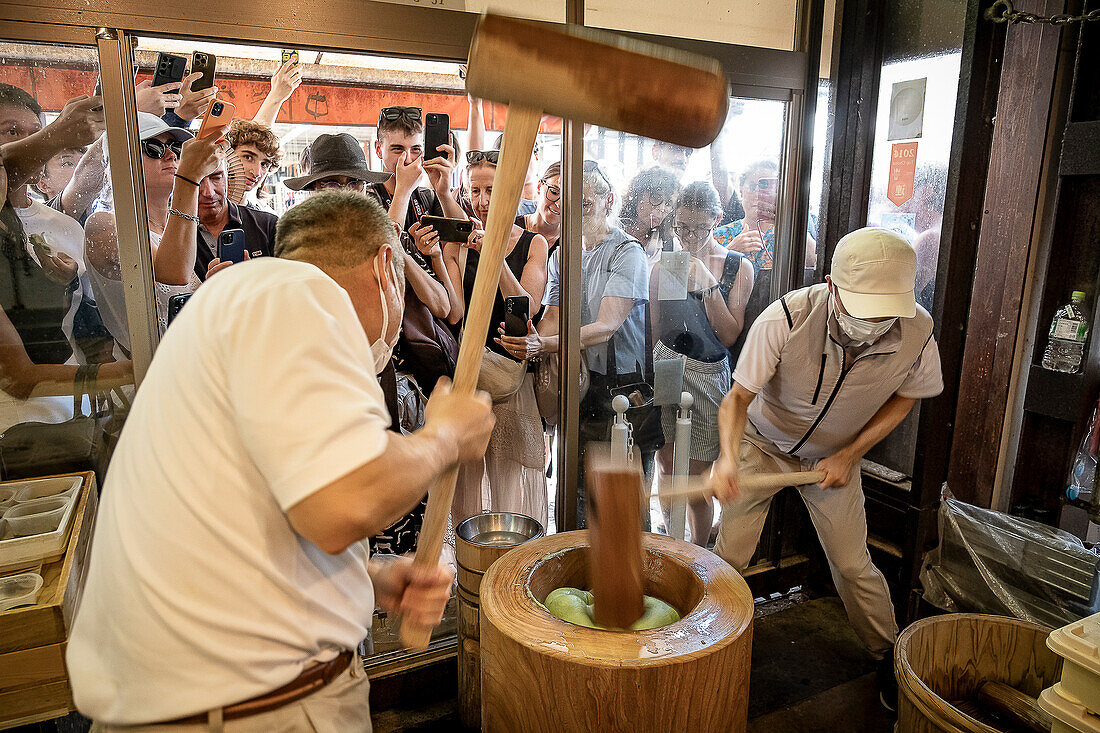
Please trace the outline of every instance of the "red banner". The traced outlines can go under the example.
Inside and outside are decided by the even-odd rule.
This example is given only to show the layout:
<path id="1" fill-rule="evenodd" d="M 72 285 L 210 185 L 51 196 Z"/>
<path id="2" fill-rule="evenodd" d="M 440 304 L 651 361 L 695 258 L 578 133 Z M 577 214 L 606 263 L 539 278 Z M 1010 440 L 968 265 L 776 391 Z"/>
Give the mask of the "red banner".
<path id="1" fill-rule="evenodd" d="M 918 142 L 905 142 L 892 144 L 887 198 L 897 206 L 901 206 L 913 196 Z"/>
<path id="2" fill-rule="evenodd" d="M 427 111 L 449 114 L 452 129 L 465 130 L 468 126 L 468 104 L 465 95 L 460 93 L 436 93 L 377 89 L 364 86 L 307 82 L 302 84 L 283 106 L 277 119 L 279 123 L 345 126 L 374 126 L 383 107 L 395 105 L 418 106 Z M 66 100 L 84 94 L 92 94 L 98 75 L 95 71 L 52 67 L 0 65 L 0 81 L 20 87 L 32 95 L 47 112 L 59 112 Z M 219 97 L 236 105 L 237 117 L 253 118 L 270 89 L 269 81 L 233 78 L 218 76 Z M 507 106 L 485 102 L 483 119 L 486 127 L 490 131 L 503 130 Z M 561 131 L 560 118 L 545 118 L 540 131 L 550 135 Z M 138 81 L 152 78 L 147 74 L 139 74 Z"/>

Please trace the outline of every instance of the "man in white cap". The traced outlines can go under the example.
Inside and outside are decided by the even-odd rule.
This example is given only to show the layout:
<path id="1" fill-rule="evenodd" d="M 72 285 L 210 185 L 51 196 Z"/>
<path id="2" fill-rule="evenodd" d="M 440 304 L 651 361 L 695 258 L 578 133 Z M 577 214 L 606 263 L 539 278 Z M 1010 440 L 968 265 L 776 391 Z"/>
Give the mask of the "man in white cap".
<path id="1" fill-rule="evenodd" d="M 754 554 L 774 491 L 741 491 L 738 474 L 823 470 L 827 475 L 820 483 L 799 488 L 829 563 L 832 577 L 854 629 L 874 656 L 884 658 L 879 680 L 884 704 L 891 708 L 892 671 L 886 670 L 898 631 L 886 579 L 872 563 L 867 545 L 867 526 L 859 468 L 861 458 L 903 420 L 917 400 L 938 395 L 943 387 L 931 316 L 914 301 L 916 254 L 904 237 L 884 228 L 863 228 L 838 241 L 827 282 L 790 292 L 764 310 L 751 328 L 720 411 L 721 456 L 713 469 L 712 484 L 724 507 L 715 552 L 742 572 Z"/>

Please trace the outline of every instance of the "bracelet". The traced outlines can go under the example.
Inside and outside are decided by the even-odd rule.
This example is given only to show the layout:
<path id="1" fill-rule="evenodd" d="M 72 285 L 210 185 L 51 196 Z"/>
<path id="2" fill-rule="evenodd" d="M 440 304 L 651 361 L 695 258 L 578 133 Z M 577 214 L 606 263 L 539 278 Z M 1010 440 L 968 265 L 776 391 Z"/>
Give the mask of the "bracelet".
<path id="1" fill-rule="evenodd" d="M 199 183 L 191 179 L 181 175 L 175 172 L 174 177 L 178 178 L 187 182 L 198 188 L 200 185 Z"/>
<path id="2" fill-rule="evenodd" d="M 198 216 L 185 213 L 174 208 L 170 208 L 168 211 L 169 215 L 173 215 L 186 220 L 199 224 L 200 220 Z"/>

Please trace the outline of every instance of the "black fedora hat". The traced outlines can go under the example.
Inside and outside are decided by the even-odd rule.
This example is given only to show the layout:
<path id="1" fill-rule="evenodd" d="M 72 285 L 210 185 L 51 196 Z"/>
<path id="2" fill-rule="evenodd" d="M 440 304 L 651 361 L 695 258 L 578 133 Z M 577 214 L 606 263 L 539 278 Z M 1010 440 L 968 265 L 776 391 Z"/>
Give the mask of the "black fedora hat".
<path id="1" fill-rule="evenodd" d="M 306 175 L 285 179 L 284 184 L 292 190 L 299 191 L 319 180 L 333 176 L 341 175 L 373 183 L 385 181 L 392 174 L 370 170 L 362 146 L 358 140 L 346 132 L 337 134 L 322 134 L 312 141 L 306 150 L 310 164 L 310 172 Z"/>

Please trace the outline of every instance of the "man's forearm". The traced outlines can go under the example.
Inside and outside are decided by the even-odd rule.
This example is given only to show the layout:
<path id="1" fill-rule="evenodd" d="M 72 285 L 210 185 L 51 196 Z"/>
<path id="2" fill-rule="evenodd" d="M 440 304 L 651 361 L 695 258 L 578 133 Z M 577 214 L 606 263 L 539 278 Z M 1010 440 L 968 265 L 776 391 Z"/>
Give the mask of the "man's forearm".
<path id="1" fill-rule="evenodd" d="M 192 221 L 173 215 L 169 215 L 160 244 L 154 252 L 154 272 L 156 281 L 170 285 L 187 285 L 197 257 L 197 225 Z M 198 189 L 188 182 L 177 179 L 173 194 L 172 203 L 174 208 L 186 214 L 196 215 L 198 206 Z"/>
<path id="2" fill-rule="evenodd" d="M 274 123 L 282 106 L 287 100 L 276 96 L 272 89 L 265 98 L 259 109 L 253 119 L 253 121 L 270 128 Z"/>
<path id="3" fill-rule="evenodd" d="M 468 215 L 448 192 L 444 194 L 437 194 L 437 198 L 446 217 L 456 219 L 465 220 L 469 219 Z"/>
<path id="4" fill-rule="evenodd" d="M 884 438 L 907 416 L 915 403 L 914 399 L 899 396 L 895 394 L 882 406 L 861 430 L 854 440 L 843 451 L 851 457 L 859 459 Z"/>
<path id="5" fill-rule="evenodd" d="M 72 178 L 63 190 L 61 198 L 62 212 L 77 220 L 87 211 L 106 185 L 106 164 L 103 147 L 106 136 L 101 136 L 87 150 L 77 165 Z"/>
<path id="6" fill-rule="evenodd" d="M 735 382 L 723 400 L 720 407 L 718 424 L 721 450 L 735 462 L 737 461 L 741 442 L 743 438 L 747 421 L 747 413 L 748 407 L 755 395 Z"/>

